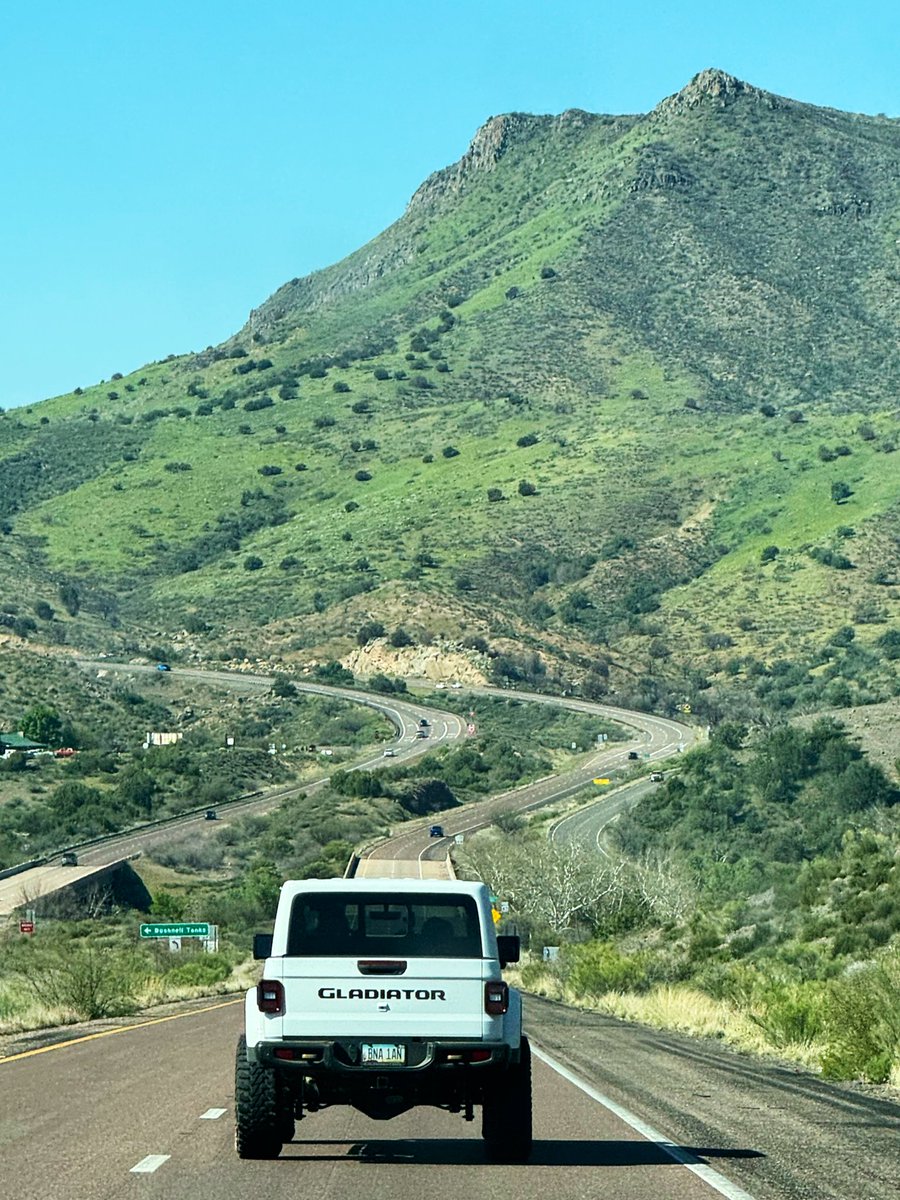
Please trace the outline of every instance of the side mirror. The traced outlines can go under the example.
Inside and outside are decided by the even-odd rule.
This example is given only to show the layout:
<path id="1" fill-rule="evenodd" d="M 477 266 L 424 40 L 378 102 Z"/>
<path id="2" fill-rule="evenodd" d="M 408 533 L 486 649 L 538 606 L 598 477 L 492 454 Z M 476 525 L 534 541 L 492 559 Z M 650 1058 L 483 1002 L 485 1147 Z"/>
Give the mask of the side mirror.
<path id="1" fill-rule="evenodd" d="M 263 959 L 267 959 L 271 954 L 273 939 L 273 934 L 269 933 L 255 933 L 253 940 L 253 957 L 258 960 Z"/>
<path id="2" fill-rule="evenodd" d="M 497 939 L 498 951 L 501 968 L 509 964 L 518 962 L 520 958 L 520 939 L 518 935 L 498 935 Z"/>

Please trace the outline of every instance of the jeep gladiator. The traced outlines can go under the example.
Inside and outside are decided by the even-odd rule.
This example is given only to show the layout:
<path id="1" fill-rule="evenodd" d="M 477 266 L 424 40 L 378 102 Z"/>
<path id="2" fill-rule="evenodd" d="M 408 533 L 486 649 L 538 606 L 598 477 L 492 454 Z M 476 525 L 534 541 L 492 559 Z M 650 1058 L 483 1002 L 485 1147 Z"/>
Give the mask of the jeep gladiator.
<path id="1" fill-rule="evenodd" d="M 332 1105 L 348 1105 L 376 1120 L 387 1120 L 418 1106 L 434 1106 L 473 1120 L 475 1107 L 481 1108 L 481 1129 L 488 1158 L 519 1163 L 529 1157 L 532 1140 L 530 1047 L 522 1032 L 522 997 L 502 979 L 502 968 L 519 957 L 519 938 L 495 932 L 489 890 L 479 882 L 367 878 L 289 881 L 282 885 L 273 933 L 255 935 L 254 956 L 265 960 L 261 981 L 245 995 L 245 1030 L 237 1045 L 235 1107 L 237 1154 L 242 1158 L 274 1158 L 293 1137 L 295 1122 Z"/>

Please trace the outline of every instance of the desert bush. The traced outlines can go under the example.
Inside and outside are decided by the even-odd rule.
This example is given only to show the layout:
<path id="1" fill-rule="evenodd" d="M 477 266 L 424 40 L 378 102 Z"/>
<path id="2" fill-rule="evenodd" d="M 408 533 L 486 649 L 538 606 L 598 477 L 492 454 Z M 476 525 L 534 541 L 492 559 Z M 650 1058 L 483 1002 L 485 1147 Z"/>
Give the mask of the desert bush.
<path id="1" fill-rule="evenodd" d="M 824 985 L 817 981 L 793 981 L 770 979 L 758 984 L 748 1016 L 761 1029 L 772 1046 L 779 1049 L 791 1044 L 810 1044 L 820 1036 L 824 1027 L 825 993 Z"/>
<path id="2" fill-rule="evenodd" d="M 20 971 L 42 1004 L 70 1011 L 79 1019 L 86 1020 L 132 1014 L 138 1006 L 137 997 L 149 974 L 146 963 L 132 952 L 112 950 L 108 947 L 69 944 L 65 948 L 55 947 L 47 951 L 41 950 L 22 959 Z"/>
<path id="3" fill-rule="evenodd" d="M 860 1079 L 875 1083 L 886 1082 L 894 1066 L 900 1066 L 900 950 L 894 948 L 872 963 L 857 966 L 841 978 L 831 983 L 825 1013 L 827 1046 L 821 1061 L 823 1075 L 833 1079 Z"/>
<path id="4" fill-rule="evenodd" d="M 610 991 L 643 991 L 649 984 L 647 956 L 641 953 L 627 955 L 619 950 L 610 942 L 592 942 L 564 947 L 562 954 L 562 968 L 567 984 L 577 996 L 595 996 Z"/>
<path id="5" fill-rule="evenodd" d="M 228 978 L 232 968 L 230 961 L 225 955 L 214 953 L 195 957 L 165 972 L 165 985 L 170 986 L 209 987 Z"/>

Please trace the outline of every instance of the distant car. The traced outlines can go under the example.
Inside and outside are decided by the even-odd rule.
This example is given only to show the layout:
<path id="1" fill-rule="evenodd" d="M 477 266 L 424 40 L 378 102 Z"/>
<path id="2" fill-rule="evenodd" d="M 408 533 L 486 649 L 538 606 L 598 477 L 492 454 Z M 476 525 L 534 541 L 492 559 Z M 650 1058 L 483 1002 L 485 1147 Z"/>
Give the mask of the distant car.
<path id="1" fill-rule="evenodd" d="M 636 760 L 640 757 L 637 751 L 632 750 L 628 752 L 627 757 L 630 760 Z"/>
<path id="2" fill-rule="evenodd" d="M 78 858 L 76 853 L 70 851 L 71 852 L 64 852 L 61 859 L 62 865 L 78 866 Z"/>
<path id="3" fill-rule="evenodd" d="M 662 772 L 652 772 L 649 776 L 649 780 L 653 782 L 658 782 L 663 781 L 664 777 Z"/>
<path id="4" fill-rule="evenodd" d="M 435 685 L 436 689 L 440 690 L 445 688 L 446 684 L 443 682 L 437 682 Z"/>
<path id="5" fill-rule="evenodd" d="M 390 747 L 383 750 L 383 757 L 396 757 L 397 753 L 396 749 Z"/>
<path id="6" fill-rule="evenodd" d="M 61 747 L 54 752 L 54 756 L 58 758 L 69 758 L 75 756 L 77 752 L 73 747 Z"/>
<path id="7" fill-rule="evenodd" d="M 170 666 L 166 663 L 161 662 L 156 664 L 156 668 L 158 671 L 162 671 L 166 672 L 171 670 Z"/>
<path id="8" fill-rule="evenodd" d="M 418 723 L 420 727 L 426 727 L 429 725 L 429 721 L 425 717 L 420 718 Z"/>
<path id="9" fill-rule="evenodd" d="M 205 815 L 205 819 L 208 821 L 212 821 L 217 820 L 217 811 L 214 809 L 207 809 Z"/>
<path id="10" fill-rule="evenodd" d="M 419 728 L 416 733 L 416 737 L 422 739 L 428 737 L 428 730 L 423 728 Z"/>
<path id="11" fill-rule="evenodd" d="M 441 838 L 445 837 L 442 825 L 436 824 L 430 827 L 429 832 L 429 836 L 433 838 Z"/>
<path id="12" fill-rule="evenodd" d="M 450 685 L 454 689 L 460 689 L 462 685 L 458 682 L 454 682 Z"/>

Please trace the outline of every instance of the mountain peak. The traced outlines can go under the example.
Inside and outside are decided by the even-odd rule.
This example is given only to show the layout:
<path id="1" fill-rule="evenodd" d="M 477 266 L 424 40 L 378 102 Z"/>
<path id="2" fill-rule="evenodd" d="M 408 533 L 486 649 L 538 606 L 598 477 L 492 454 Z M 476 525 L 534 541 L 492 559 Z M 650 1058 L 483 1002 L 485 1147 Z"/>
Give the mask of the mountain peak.
<path id="1" fill-rule="evenodd" d="M 712 101 L 716 107 L 726 108 L 740 99 L 747 99 L 766 102 L 770 107 L 777 107 L 786 102 L 772 94 L 747 83 L 717 68 L 708 68 L 695 75 L 687 85 L 676 94 L 663 100 L 654 111 L 658 113 L 678 113 L 693 109 L 706 102 Z"/>

